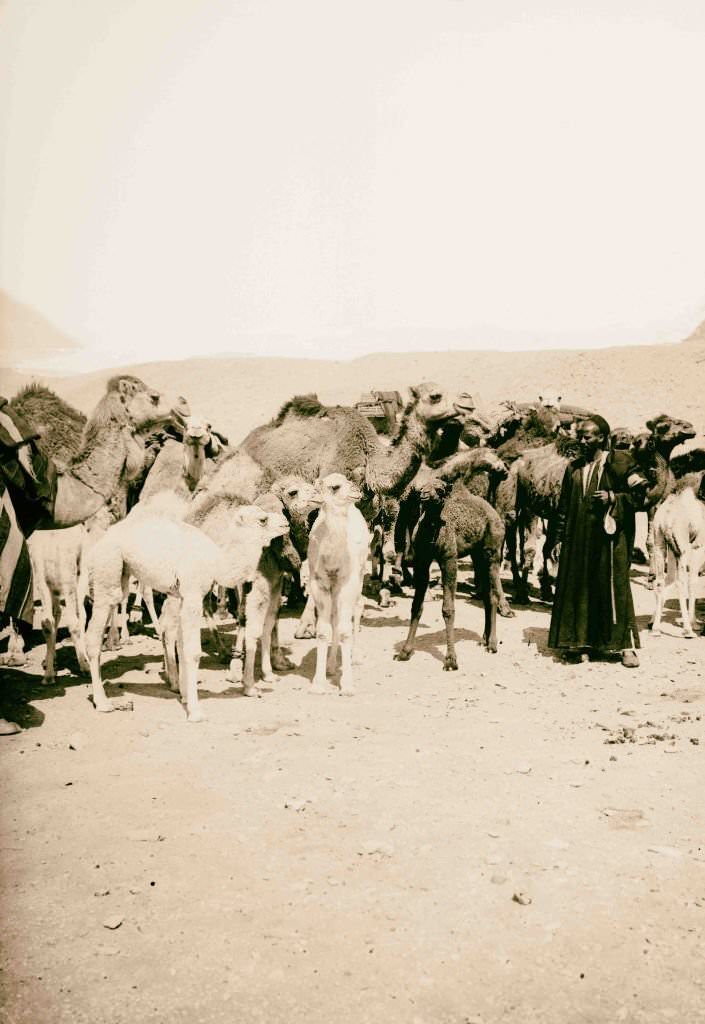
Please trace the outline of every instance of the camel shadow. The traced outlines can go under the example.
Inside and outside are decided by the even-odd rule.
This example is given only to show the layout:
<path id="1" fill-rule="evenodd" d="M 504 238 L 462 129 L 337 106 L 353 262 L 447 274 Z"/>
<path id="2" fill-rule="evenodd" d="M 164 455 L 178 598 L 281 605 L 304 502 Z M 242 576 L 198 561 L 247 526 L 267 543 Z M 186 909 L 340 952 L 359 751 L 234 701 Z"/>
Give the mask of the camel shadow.
<path id="1" fill-rule="evenodd" d="M 534 645 L 538 653 L 543 657 L 548 658 L 556 663 L 563 664 L 563 659 L 559 652 L 553 649 L 548 647 L 549 632 L 548 628 L 534 627 L 527 627 L 522 630 L 523 641 L 529 646 Z"/>
<path id="2" fill-rule="evenodd" d="M 446 637 L 445 629 L 416 638 L 414 646 L 414 652 L 428 653 L 436 660 L 444 663 L 445 659 Z M 480 646 L 484 647 L 484 641 L 478 633 L 464 628 L 455 628 L 455 635 L 456 647 L 464 641 L 469 640 L 476 642 Z M 397 654 L 403 645 L 403 640 L 394 645 L 394 650 Z"/>
<path id="3" fill-rule="evenodd" d="M 101 664 L 101 676 L 104 682 L 114 681 L 118 677 L 128 672 L 135 671 L 145 671 L 147 664 L 156 662 L 161 663 L 162 659 L 160 655 L 136 654 L 134 655 L 122 655 Z"/>
<path id="4" fill-rule="evenodd" d="M 83 679 L 63 676 L 60 682 L 52 685 L 42 685 L 40 674 L 33 674 L 16 668 L 2 667 L 0 671 L 0 717 L 15 722 L 24 730 L 41 726 L 45 719 L 45 714 L 29 702 L 44 700 L 64 695 L 67 686 L 82 685 Z"/>

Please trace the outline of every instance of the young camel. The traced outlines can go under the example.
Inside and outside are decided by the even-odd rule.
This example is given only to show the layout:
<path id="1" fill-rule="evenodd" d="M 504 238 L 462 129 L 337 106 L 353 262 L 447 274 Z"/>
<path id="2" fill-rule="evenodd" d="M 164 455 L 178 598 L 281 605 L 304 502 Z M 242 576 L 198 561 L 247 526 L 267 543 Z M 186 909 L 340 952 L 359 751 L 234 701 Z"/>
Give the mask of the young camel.
<path id="1" fill-rule="evenodd" d="M 660 635 L 666 585 L 666 574 L 668 554 L 672 554 L 675 560 L 683 636 L 687 638 L 694 638 L 695 610 L 695 585 L 699 571 L 705 559 L 705 504 L 696 496 L 697 484 L 685 477 L 681 484 L 657 507 L 653 520 L 653 567 L 655 575 L 656 603 L 651 629 L 653 635 Z"/>
<path id="2" fill-rule="evenodd" d="M 443 670 L 458 670 L 455 648 L 454 621 L 458 561 L 468 553 L 472 555 L 483 596 L 485 619 L 483 640 L 489 652 L 497 652 L 496 613 L 503 598 L 500 569 L 504 535 L 504 525 L 500 516 L 484 499 L 470 493 L 461 478 L 451 485 L 441 479 L 428 479 L 421 488 L 421 506 L 423 511 L 414 535 L 414 576 L 415 586 L 408 636 L 394 660 L 407 661 L 411 657 L 428 585 L 431 565 L 434 560 L 440 565 L 443 585 L 443 616 L 445 620 L 447 647 Z"/>
<path id="3" fill-rule="evenodd" d="M 166 491 L 188 498 L 200 484 L 207 472 L 207 459 L 216 458 L 224 448 L 221 436 L 213 432 L 210 422 L 200 414 L 192 413 L 186 418 L 182 441 L 167 440 L 151 468 L 140 493 L 140 501 L 147 502 L 156 495 Z M 144 603 L 157 636 L 162 637 L 152 589 L 138 581 L 134 603 L 129 615 L 129 623 L 142 623 Z M 128 638 L 126 606 L 120 606 L 120 641 L 125 642 Z"/>
<path id="4" fill-rule="evenodd" d="M 316 633 L 317 641 L 316 667 L 310 693 L 326 692 L 327 656 L 334 658 L 339 644 L 341 649 L 342 663 L 340 695 L 351 695 L 354 691 L 353 668 L 353 643 L 355 634 L 359 631 L 363 605 L 362 586 L 370 545 L 370 535 L 365 519 L 355 504 L 361 497 L 361 491 L 342 474 L 332 473 L 317 482 L 316 490 L 320 511 L 310 533 L 307 566 L 302 572 L 314 601 L 317 617 Z"/>
<path id="5" fill-rule="evenodd" d="M 103 712 L 114 711 L 114 705 L 106 698 L 100 673 L 100 657 L 104 629 L 112 608 L 121 600 L 131 574 L 166 595 L 170 607 L 163 618 L 165 654 L 171 689 L 178 687 L 190 722 L 203 720 L 198 703 L 197 676 L 201 653 L 200 630 L 204 597 L 215 583 L 236 587 L 253 578 L 263 548 L 273 539 L 286 533 L 289 525 L 284 517 L 252 506 L 224 509 L 222 501 L 213 514 L 211 526 L 218 531 L 219 544 L 195 525 L 170 519 L 156 510 L 137 510 L 105 533 L 92 549 L 90 561 L 90 578 L 94 607 L 86 638 L 95 708 Z M 178 671 L 173 656 L 174 647 L 178 656 Z"/>
<path id="6" fill-rule="evenodd" d="M 300 571 L 302 563 L 301 554 L 292 537 L 286 536 L 276 539 L 262 552 L 253 581 L 245 595 L 245 587 L 240 588 L 238 598 L 240 625 L 236 646 L 230 666 L 230 677 L 235 681 L 236 667 L 244 653 L 244 663 L 242 677 L 244 695 L 250 696 L 257 692 L 255 677 L 255 659 L 258 640 L 261 645 L 261 664 L 263 681 L 270 684 L 279 680 L 272 667 L 273 645 L 278 665 L 283 665 L 283 659 L 278 649 L 277 620 L 282 594 L 285 572 Z M 272 491 L 256 498 L 256 504 L 265 510 L 284 514 L 291 524 L 291 511 Z M 301 479 L 295 485 L 296 500 L 303 503 L 308 512 L 313 509 L 314 487 Z M 289 488 L 295 488 L 290 477 Z"/>

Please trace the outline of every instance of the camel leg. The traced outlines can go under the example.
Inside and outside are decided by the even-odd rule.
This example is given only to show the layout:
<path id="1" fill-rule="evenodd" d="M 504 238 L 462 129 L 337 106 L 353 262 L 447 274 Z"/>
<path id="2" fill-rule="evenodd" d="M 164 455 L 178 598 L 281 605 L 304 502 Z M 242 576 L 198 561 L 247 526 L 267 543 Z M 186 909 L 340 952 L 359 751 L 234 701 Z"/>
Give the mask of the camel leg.
<path id="1" fill-rule="evenodd" d="M 311 596 L 314 602 L 317 613 L 316 636 L 316 667 L 309 693 L 323 693 L 328 692 L 326 669 L 329 649 L 333 639 L 333 627 L 332 623 L 333 605 L 331 593 L 318 585 L 312 579 L 309 586 Z"/>
<path id="2" fill-rule="evenodd" d="M 647 585 L 653 588 L 656 584 L 658 576 L 658 562 L 659 556 L 657 552 L 657 546 L 654 527 L 654 521 L 655 509 L 651 508 L 647 510 L 647 528 L 646 547 L 648 559 L 649 569 L 647 580 Z"/>
<path id="3" fill-rule="evenodd" d="M 444 671 L 457 671 L 458 667 L 455 645 L 454 625 L 455 615 L 455 604 L 457 581 L 457 560 L 453 555 L 442 559 L 440 563 L 443 591 L 442 613 L 445 624 L 447 650 L 443 667 Z"/>
<path id="4" fill-rule="evenodd" d="M 64 611 L 64 616 L 73 644 L 80 670 L 85 673 L 89 671 L 89 667 L 85 643 L 85 631 L 81 624 L 80 610 L 77 593 L 74 591 L 67 594 Z"/>
<path id="5" fill-rule="evenodd" d="M 227 588 L 219 585 L 217 588 L 217 606 L 215 614 L 215 618 L 221 621 L 226 620 L 229 616 L 227 592 Z"/>
<path id="6" fill-rule="evenodd" d="M 690 615 L 689 598 L 690 594 L 689 565 L 689 560 L 688 555 L 684 553 L 678 560 L 677 575 L 679 601 L 683 634 L 684 638 L 692 638 L 695 636 Z"/>
<path id="7" fill-rule="evenodd" d="M 205 717 L 200 709 L 198 699 L 198 675 L 201 653 L 201 642 L 200 633 L 202 613 L 202 597 L 198 596 L 182 599 L 179 615 L 179 637 L 178 652 L 180 657 L 179 680 L 182 699 L 185 699 L 188 721 L 194 723 L 204 721 Z"/>
<path id="8" fill-rule="evenodd" d="M 294 635 L 298 639 L 309 639 L 317 636 L 316 621 L 316 605 L 310 592 L 298 626 Z"/>
<path id="9" fill-rule="evenodd" d="M 338 599 L 338 609 L 339 615 L 336 632 L 341 651 L 341 664 L 340 695 L 351 696 L 354 692 L 353 659 L 354 621 L 358 601 L 357 581 L 352 580 L 350 585 L 341 592 Z"/>
<path id="10" fill-rule="evenodd" d="M 58 593 L 49 591 L 47 586 L 48 609 L 43 598 L 42 603 L 42 618 L 41 625 L 46 645 L 46 653 L 44 661 L 44 674 L 42 680 L 42 685 L 53 685 L 55 681 L 55 665 L 57 632 L 61 614 L 61 603 Z"/>
<path id="11" fill-rule="evenodd" d="M 243 673 L 243 692 L 245 696 L 257 695 L 257 688 L 255 680 L 255 662 L 258 640 L 263 637 L 263 633 L 267 610 L 265 595 L 255 589 L 248 597 L 247 610 L 247 619 L 244 632 L 245 640 L 245 653 Z"/>
<path id="12" fill-rule="evenodd" d="M 282 585 L 282 578 L 272 584 L 269 603 L 267 607 L 261 637 L 261 660 L 263 681 L 269 683 L 277 682 L 279 677 L 274 672 L 272 666 L 272 646 L 274 631 L 277 621 L 278 611 L 281 599 Z"/>
<path id="13" fill-rule="evenodd" d="M 105 713 L 115 710 L 114 706 L 106 697 L 100 672 L 100 657 L 104 630 L 115 604 L 108 595 L 94 600 L 92 615 L 86 633 L 86 648 L 91 678 L 93 701 L 96 710 Z"/>
<path id="14" fill-rule="evenodd" d="M 160 627 L 164 659 L 164 671 L 169 688 L 174 692 L 179 692 L 179 676 L 177 658 L 179 599 L 173 596 L 168 596 L 163 606 Z"/>
<path id="15" fill-rule="evenodd" d="M 146 593 L 149 588 L 143 586 L 139 580 L 137 583 L 133 605 L 128 616 L 128 622 L 134 624 L 142 624 L 144 620 L 143 607 Z"/>
<path id="16" fill-rule="evenodd" d="M 160 634 L 159 617 L 156 611 L 154 600 L 154 594 L 151 587 L 145 587 L 143 592 L 145 605 L 146 605 L 150 620 L 155 631 L 157 638 L 160 638 Z"/>
<path id="17" fill-rule="evenodd" d="M 654 613 L 650 627 L 653 636 L 660 636 L 666 583 L 666 552 L 660 540 L 656 543 L 652 542 L 652 548 L 650 553 L 651 563 L 654 573 L 655 605 Z"/>
<path id="18" fill-rule="evenodd" d="M 408 661 L 413 653 L 416 634 L 420 621 L 425 597 L 428 586 L 430 574 L 430 562 L 426 560 L 417 560 L 414 565 L 414 576 L 415 586 L 412 604 L 409 630 L 405 641 L 401 649 L 395 656 L 395 660 Z"/>
<path id="19" fill-rule="evenodd" d="M 296 667 L 292 661 L 285 655 L 281 649 L 279 641 L 278 622 L 278 609 L 275 615 L 271 638 L 271 661 L 274 672 L 286 672 L 294 670 Z"/>
<path id="20" fill-rule="evenodd" d="M 487 556 L 487 583 L 484 596 L 485 618 L 484 641 L 490 653 L 496 653 L 498 648 L 497 635 L 497 615 L 502 589 L 499 561 L 490 552 Z"/>

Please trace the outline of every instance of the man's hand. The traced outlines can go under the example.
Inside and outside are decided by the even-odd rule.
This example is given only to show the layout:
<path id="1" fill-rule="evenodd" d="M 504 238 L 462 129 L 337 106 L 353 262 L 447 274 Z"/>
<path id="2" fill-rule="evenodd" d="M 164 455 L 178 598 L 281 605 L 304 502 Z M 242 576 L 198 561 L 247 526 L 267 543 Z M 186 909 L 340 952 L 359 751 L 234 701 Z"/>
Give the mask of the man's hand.
<path id="1" fill-rule="evenodd" d="M 610 492 L 605 490 L 597 490 L 593 496 L 595 501 L 604 506 L 610 504 L 611 499 Z"/>

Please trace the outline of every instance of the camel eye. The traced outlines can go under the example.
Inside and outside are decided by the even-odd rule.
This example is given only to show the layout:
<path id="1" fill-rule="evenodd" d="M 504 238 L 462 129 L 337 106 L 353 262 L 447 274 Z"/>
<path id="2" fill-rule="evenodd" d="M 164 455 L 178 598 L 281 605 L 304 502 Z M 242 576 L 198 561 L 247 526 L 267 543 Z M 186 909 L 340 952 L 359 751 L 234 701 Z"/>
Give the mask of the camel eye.
<path id="1" fill-rule="evenodd" d="M 434 403 L 438 403 L 441 399 L 442 395 L 438 392 L 434 392 L 429 395 L 430 402 Z"/>
<path id="2" fill-rule="evenodd" d="M 297 497 L 298 494 L 298 490 L 294 489 L 295 490 L 291 490 L 288 492 L 288 496 L 293 499 L 293 498 Z"/>

